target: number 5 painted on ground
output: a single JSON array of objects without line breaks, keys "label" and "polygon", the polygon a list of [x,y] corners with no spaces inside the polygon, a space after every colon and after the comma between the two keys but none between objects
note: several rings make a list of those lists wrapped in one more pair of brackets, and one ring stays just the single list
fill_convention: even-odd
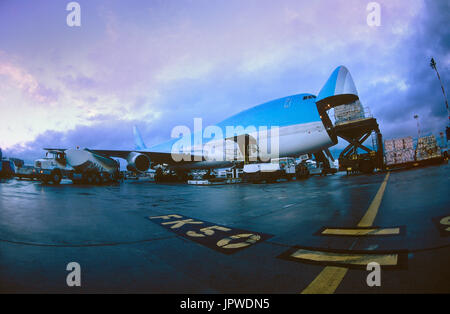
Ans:
[{"label": "number 5 painted on ground", "polygon": [[231,229],[220,226],[214,225],[215,226],[206,227],[199,230],[199,231],[204,233],[205,234],[200,234],[194,231],[189,231],[186,233],[188,236],[195,237],[201,237],[210,236],[214,234],[215,232],[214,230],[224,231],[226,232],[231,230]]},{"label": "number 5 painted on ground", "polygon": [[440,220],[440,224],[447,226],[449,226],[449,227],[445,228],[446,231],[450,231],[450,221],[450,216],[446,216],[448,217],[445,217]]}]

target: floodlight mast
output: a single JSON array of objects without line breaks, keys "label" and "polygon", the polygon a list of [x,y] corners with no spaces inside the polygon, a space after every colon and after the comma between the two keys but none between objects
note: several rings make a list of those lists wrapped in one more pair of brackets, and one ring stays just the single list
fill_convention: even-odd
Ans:
[{"label": "floodlight mast", "polygon": [[431,68],[432,68],[435,70],[440,83],[442,92],[444,97],[445,102],[448,115],[448,123],[450,126],[450,114],[447,97],[445,91],[444,87],[441,80],[440,75],[437,69],[437,65],[434,59],[435,58],[431,58],[430,64]]}]

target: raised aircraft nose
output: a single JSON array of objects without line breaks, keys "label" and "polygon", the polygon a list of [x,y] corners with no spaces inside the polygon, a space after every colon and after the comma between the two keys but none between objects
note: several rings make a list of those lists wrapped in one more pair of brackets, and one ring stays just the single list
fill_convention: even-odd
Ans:
[{"label": "raised aircraft nose", "polygon": [[351,75],[347,68],[344,66],[338,66],[333,72],[319,93],[316,102],[318,105],[327,106],[327,109],[341,105],[351,103],[359,99],[358,93]]}]

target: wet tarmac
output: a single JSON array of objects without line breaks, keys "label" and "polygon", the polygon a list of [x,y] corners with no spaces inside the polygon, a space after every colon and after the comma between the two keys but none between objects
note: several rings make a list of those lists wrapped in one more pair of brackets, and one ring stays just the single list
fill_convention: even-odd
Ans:
[{"label": "wet tarmac", "polygon": [[[12,180],[0,182],[0,292],[45,292],[82,293],[101,292],[187,293],[400,293],[450,293],[450,247],[449,164],[425,168],[364,176],[348,176],[344,174],[271,184],[249,184],[208,186],[170,185],[132,180],[116,186],[76,186],[67,181],[59,186],[43,185],[38,182]],[[66,265],[76,261],[81,267],[81,287],[68,287],[66,283]],[[381,263],[380,286],[368,287],[366,280],[370,272],[364,266],[372,259]],[[327,228],[337,230],[339,234],[326,234]]]}]

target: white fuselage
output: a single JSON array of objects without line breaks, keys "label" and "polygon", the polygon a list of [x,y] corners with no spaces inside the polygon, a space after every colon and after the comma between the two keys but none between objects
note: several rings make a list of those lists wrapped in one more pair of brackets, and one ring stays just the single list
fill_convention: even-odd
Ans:
[{"label": "white fuselage", "polygon": [[[254,140],[254,143],[249,145],[249,156],[251,161],[264,161],[268,162],[273,158],[292,156],[297,157],[303,154],[315,152],[330,147],[334,144],[321,121],[291,125],[278,128],[277,134],[267,131],[258,131],[247,134]],[[197,156],[201,155],[204,160],[189,164],[184,164],[181,168],[204,168],[223,167],[231,165],[236,161],[244,161],[244,156],[237,142],[229,139],[214,139],[204,144],[193,146],[192,150]]]}]

